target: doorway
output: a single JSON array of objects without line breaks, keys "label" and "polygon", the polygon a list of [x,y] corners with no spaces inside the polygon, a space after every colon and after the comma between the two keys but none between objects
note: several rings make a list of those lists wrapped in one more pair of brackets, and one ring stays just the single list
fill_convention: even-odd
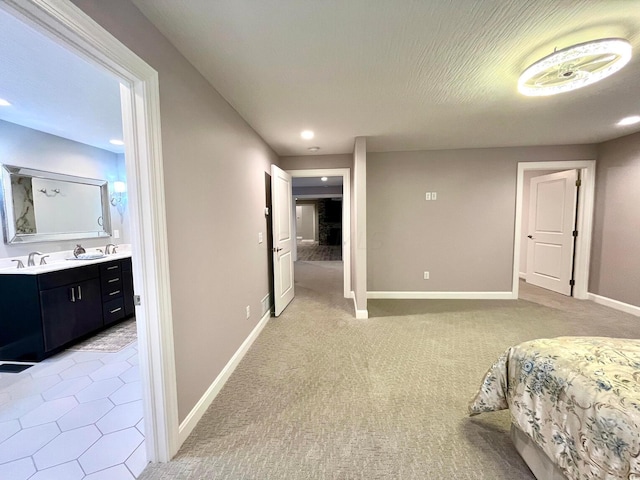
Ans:
[{"label": "doorway", "polygon": [[1,3],[0,7],[32,28],[90,63],[115,75],[120,80],[128,189],[127,193],[130,218],[132,249],[137,253],[133,258],[133,275],[136,293],[142,299],[136,310],[140,371],[147,460],[152,461],[168,461],[178,450],[178,421],[169,278],[159,111],[158,73],[67,0],[42,0],[38,2]]},{"label": "doorway", "polygon": [[[350,259],[351,247],[350,241],[351,225],[351,193],[350,172],[348,168],[332,169],[292,170],[287,172],[292,176],[294,184],[303,187],[308,184],[312,188],[317,188],[316,192],[321,192],[330,188],[332,183],[334,187],[341,185],[342,191],[341,201],[338,193],[314,193],[310,189],[306,192],[298,191],[299,195],[294,195],[295,207],[292,214],[296,220],[293,225],[298,224],[297,213],[297,206],[310,205],[315,205],[314,209],[308,207],[300,212],[310,214],[313,210],[316,216],[312,219],[315,223],[318,242],[316,252],[323,257],[335,257],[340,256],[343,263],[343,290],[344,298],[350,298],[351,282],[351,263]],[[297,259],[298,236],[302,236],[300,243],[300,248],[311,247],[307,249],[313,251],[315,244],[315,237],[304,242],[306,234],[299,235],[296,231],[296,237],[294,259]],[[318,188],[315,181],[303,181],[315,178],[320,179]],[[324,217],[322,229],[320,216]],[[323,182],[323,177],[328,179]],[[320,213],[324,208],[324,213]]]},{"label": "doorway", "polygon": [[573,257],[573,270],[574,274],[573,297],[586,300],[588,291],[588,277],[595,185],[595,160],[580,161],[534,162],[522,162],[518,164],[515,229],[514,242],[514,261],[513,284],[512,289],[514,298],[518,298],[519,286],[519,280],[524,275],[527,262],[523,246],[523,235],[528,240],[528,216],[524,212],[524,206],[526,202],[527,182],[538,174],[571,170],[576,170],[580,173],[581,183],[577,199],[578,205],[575,221],[577,233],[575,240],[575,249]]}]

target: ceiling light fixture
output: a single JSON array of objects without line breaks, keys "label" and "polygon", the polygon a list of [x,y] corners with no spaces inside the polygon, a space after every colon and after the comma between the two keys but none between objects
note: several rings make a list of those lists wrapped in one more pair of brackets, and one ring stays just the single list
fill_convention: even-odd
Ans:
[{"label": "ceiling light fixture", "polygon": [[312,146],[314,147],[309,147],[308,150],[312,152],[316,152],[320,150],[320,147],[316,146]]},{"label": "ceiling light fixture", "polygon": [[622,119],[616,124],[619,126],[623,126],[632,125],[640,122],[640,116],[636,115],[634,116],[630,116]]},{"label": "ceiling light fixture", "polygon": [[113,145],[119,146],[123,146],[124,144],[125,143],[121,140],[116,139],[112,139],[108,142],[111,143]]},{"label": "ceiling light fixture", "polygon": [[518,82],[518,90],[523,94],[529,96],[547,96],[574,90],[592,84],[613,74],[625,66],[631,58],[631,44],[625,40],[618,38],[609,38],[596,40],[575,45],[556,51],[529,66],[521,75]]},{"label": "ceiling light fixture", "polygon": [[309,140],[314,138],[314,132],[310,130],[305,130],[301,132],[300,136],[304,139]]},{"label": "ceiling light fixture", "polygon": [[11,103],[6,100],[5,100],[1,98],[0,99],[0,106],[11,106]]},{"label": "ceiling light fixture", "polygon": [[326,182],[328,179],[328,177],[324,176],[325,177],[321,177],[321,181]]}]

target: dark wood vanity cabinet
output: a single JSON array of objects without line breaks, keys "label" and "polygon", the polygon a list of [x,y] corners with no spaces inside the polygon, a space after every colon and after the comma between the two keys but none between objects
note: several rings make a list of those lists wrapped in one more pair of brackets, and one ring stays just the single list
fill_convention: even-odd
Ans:
[{"label": "dark wood vanity cabinet", "polygon": [[133,314],[133,287],[130,258],[126,258],[35,275],[13,274],[0,276],[0,360],[29,361],[39,361]]}]

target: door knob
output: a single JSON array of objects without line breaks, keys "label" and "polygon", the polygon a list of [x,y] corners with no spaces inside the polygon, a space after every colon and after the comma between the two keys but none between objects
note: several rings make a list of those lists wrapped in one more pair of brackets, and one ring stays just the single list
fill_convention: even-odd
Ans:
[{"label": "door knob", "polygon": [[279,252],[279,251],[283,250],[283,248],[279,248],[273,247],[273,251],[275,252]]},{"label": "door knob", "polygon": [[530,235],[526,236],[530,239],[533,239],[532,235]]}]

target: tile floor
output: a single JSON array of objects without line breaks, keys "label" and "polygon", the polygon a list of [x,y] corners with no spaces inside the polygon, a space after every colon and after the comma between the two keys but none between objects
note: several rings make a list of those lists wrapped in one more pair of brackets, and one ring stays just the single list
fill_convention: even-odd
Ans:
[{"label": "tile floor", "polygon": [[146,466],[143,420],[137,346],[136,342],[117,353],[66,351],[37,364],[20,373],[0,373],[0,479],[25,480],[134,480]]}]

